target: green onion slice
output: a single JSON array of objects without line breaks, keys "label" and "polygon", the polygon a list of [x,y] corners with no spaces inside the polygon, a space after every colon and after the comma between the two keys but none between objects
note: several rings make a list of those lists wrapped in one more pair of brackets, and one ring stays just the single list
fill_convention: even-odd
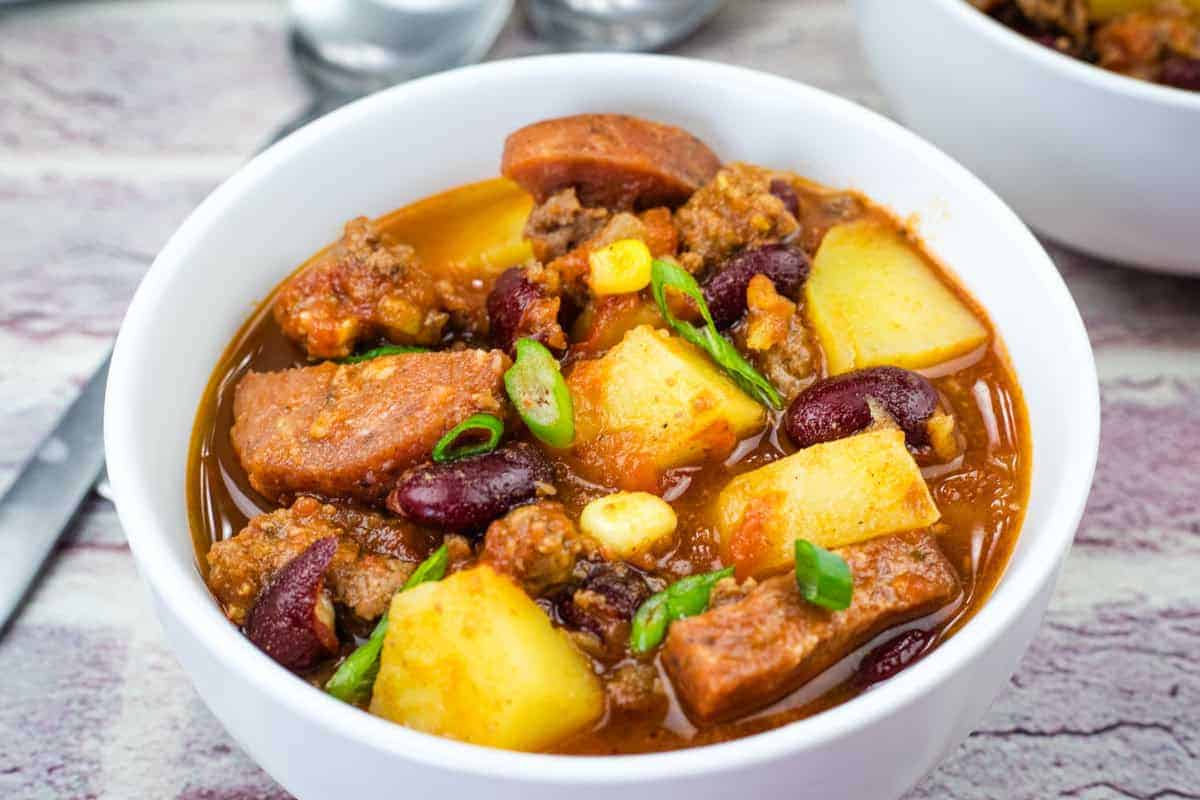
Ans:
[{"label": "green onion slice", "polygon": [[[657,258],[652,265],[652,291],[660,312],[674,330],[690,343],[702,349],[748,394],[762,404],[778,409],[783,407],[782,398],[772,384],[739,353],[732,343],[718,332],[700,288],[692,275],[680,267]],[[697,327],[672,315],[666,299],[666,290],[669,286],[694,300],[705,322],[704,327]]]},{"label": "green onion slice", "polygon": [[690,576],[684,578],[646,600],[635,614],[632,621],[630,637],[630,650],[636,654],[644,654],[652,650],[661,643],[671,622],[701,613],[707,609],[710,601],[712,588],[722,579],[734,575],[733,566],[718,571]]},{"label": "green onion slice", "polygon": [[836,554],[804,540],[795,540],[795,571],[797,584],[804,599],[813,604],[835,611],[846,609],[850,605],[853,592],[853,577],[849,566],[846,561]]},{"label": "green onion slice", "polygon": [[385,356],[403,354],[429,352],[427,348],[404,345],[387,345],[368,350],[362,353],[349,356],[338,361],[344,364],[354,364]]},{"label": "green onion slice", "polygon": [[400,591],[406,591],[424,583],[440,581],[446,574],[449,564],[449,554],[447,546],[443,544],[421,563],[408,578]]},{"label": "green onion slice", "polygon": [[[380,655],[388,628],[388,620],[386,610],[365,643],[354,650],[339,667],[325,685],[326,692],[347,703],[362,703],[369,698],[379,670]],[[423,583],[440,580],[446,573],[449,563],[448,548],[443,544],[414,570],[398,593],[405,591]]]},{"label": "green onion slice", "polygon": [[556,359],[544,345],[532,338],[522,338],[516,342],[516,361],[504,374],[504,382],[508,395],[525,424],[536,437],[551,447],[562,448],[569,446],[574,440],[573,402]]},{"label": "green onion slice", "polygon": [[[435,445],[432,452],[432,461],[439,463],[447,462],[490,452],[496,448],[504,432],[503,422],[492,414],[479,413],[473,415],[457,425],[444,435]],[[477,432],[481,432],[487,437],[482,441],[470,441],[465,444],[455,446],[456,442],[465,436],[471,440],[475,440]]]},{"label": "green onion slice", "polygon": [[670,620],[665,592],[659,592],[641,604],[632,621],[630,637],[630,649],[637,654],[642,654],[653,650],[665,637],[666,630]]}]

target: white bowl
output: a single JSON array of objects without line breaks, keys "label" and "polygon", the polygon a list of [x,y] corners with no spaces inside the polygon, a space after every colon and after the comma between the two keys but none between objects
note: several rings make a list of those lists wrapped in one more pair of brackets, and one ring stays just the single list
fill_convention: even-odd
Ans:
[{"label": "white bowl", "polygon": [[962,0],[853,0],[865,55],[898,118],[972,169],[1017,210],[1030,225],[1054,239],[1092,255],[1159,271],[1200,275],[1200,94],[1128,78],[1052,51],[990,19]]},{"label": "white bowl", "polygon": [[[1011,211],[968,172],[906,130],[852,103],[782,78],[717,64],[653,56],[575,54],[493,63],[420,80],[362,100],[299,131],[245,166],[201,204],[164,248],[136,294],[118,338],[108,390],[105,427],[109,470],[122,523],[169,640],[206,703],[248,753],[287,789],[302,798],[481,796],[492,798],[662,798],[795,797],[799,786],[818,796],[881,798],[900,795],[970,731],[1012,672],[1038,627],[1088,493],[1098,444],[1098,393],[1092,353],[1076,308],[1046,253]],[[359,214],[377,215],[435,191],[496,174],[504,135],[540,118],[596,110],[628,112],[683,125],[727,157],[788,168],[833,185],[855,187],[917,222],[920,232],[987,308],[1005,339],[1026,394],[1034,440],[1033,484],[1026,524],[1010,566],[994,595],[963,630],[910,670],[833,710],[771,732],[716,746],[658,755],[588,758],[510,753],[428,736],[361,713],[291,676],[251,645],[220,613],[197,572],[185,506],[185,467],[193,415],[214,363],[254,305],[301,260],[338,235],[342,221]]]}]

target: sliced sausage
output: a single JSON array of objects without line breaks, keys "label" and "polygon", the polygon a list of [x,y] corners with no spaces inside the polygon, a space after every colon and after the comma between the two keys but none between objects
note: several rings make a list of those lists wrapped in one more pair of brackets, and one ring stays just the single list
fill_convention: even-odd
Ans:
[{"label": "sliced sausage", "polygon": [[582,205],[621,209],[679,205],[717,172],[721,161],[703,142],[680,128],[623,115],[609,114],[585,114],[539,122],[512,133],[506,140],[500,171],[520,184],[541,203],[561,189],[573,186]]},{"label": "sliced sausage", "polygon": [[662,653],[662,662],[691,718],[702,723],[731,719],[767,705],[799,687],[887,628],[927,614],[953,601],[961,592],[956,572],[930,532],[919,531],[878,538],[836,550],[848,563],[854,576],[854,595],[849,609],[831,613],[802,600],[793,574],[766,579],[742,598],[671,625]]},{"label": "sliced sausage", "polygon": [[323,364],[268,373],[246,373],[235,389],[231,441],[253,488],[274,501],[302,493],[380,503],[404,471],[428,458],[436,442],[453,426],[479,411],[503,416],[507,406],[501,377],[511,362],[501,351],[464,350],[383,356],[357,364]]}]

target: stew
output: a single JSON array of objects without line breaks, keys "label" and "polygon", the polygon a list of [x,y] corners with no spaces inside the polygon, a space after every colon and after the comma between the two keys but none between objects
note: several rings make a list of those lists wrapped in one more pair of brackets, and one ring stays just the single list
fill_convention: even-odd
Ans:
[{"label": "stew", "polygon": [[986,315],[900,222],[857,192],[828,188],[784,170],[721,160],[699,140],[678,128],[620,115],[584,115],[534,124],[508,137],[499,177],[448,191],[373,220],[351,219],[340,238],[290,275],[245,323],[216,367],[197,416],[187,482],[192,532],[205,581],[230,622],[283,667],[346,703],[412,728],[495,747],[576,754],[643,753],[719,742],[778,727],[847,700],[914,663],[962,626],[987,598],[1014,548],[1028,491],[1030,442],[1020,390]]},{"label": "stew", "polygon": [[1012,29],[1054,50],[1127,76],[1186,90],[1200,91],[1200,0],[968,0],[974,5]]}]

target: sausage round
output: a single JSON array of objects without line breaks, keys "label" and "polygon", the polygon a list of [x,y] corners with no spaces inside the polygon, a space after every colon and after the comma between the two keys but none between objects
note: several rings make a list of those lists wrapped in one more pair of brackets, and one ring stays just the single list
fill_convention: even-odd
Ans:
[{"label": "sausage round", "polygon": [[518,183],[542,202],[561,189],[574,187],[582,205],[621,209],[679,205],[719,170],[720,160],[703,142],[680,128],[618,114],[584,114],[539,122],[513,132],[505,141],[501,172]]}]

